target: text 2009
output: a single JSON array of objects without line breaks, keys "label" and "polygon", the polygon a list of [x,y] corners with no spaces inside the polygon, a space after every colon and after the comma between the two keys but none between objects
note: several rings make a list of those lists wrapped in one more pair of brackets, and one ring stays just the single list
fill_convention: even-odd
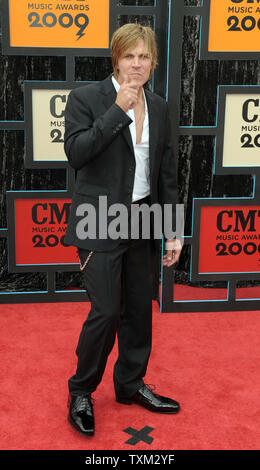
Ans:
[{"label": "text 2009", "polygon": [[29,23],[30,23],[29,27],[41,28],[45,27],[50,28],[55,27],[57,23],[64,28],[69,28],[74,25],[79,28],[77,34],[79,40],[85,33],[84,32],[87,27],[89,23],[89,18],[86,14],[82,13],[76,15],[74,19],[70,13],[63,13],[58,16],[51,12],[46,13],[42,16],[36,12],[30,12],[28,16]]}]

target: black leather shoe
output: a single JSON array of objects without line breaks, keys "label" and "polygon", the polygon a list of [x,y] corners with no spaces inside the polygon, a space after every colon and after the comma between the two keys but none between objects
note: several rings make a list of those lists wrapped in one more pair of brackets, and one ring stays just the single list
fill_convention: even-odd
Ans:
[{"label": "black leather shoe", "polygon": [[161,413],[170,414],[174,414],[180,412],[180,406],[178,402],[170,398],[164,397],[157,394],[152,391],[147,385],[143,385],[135,394],[135,395],[131,397],[127,397],[117,396],[116,399],[117,402],[125,404],[131,404],[133,403],[138,404],[146,408],[151,411]]},{"label": "black leather shoe", "polygon": [[86,395],[74,396],[69,395],[67,407],[69,408],[68,421],[76,431],[86,436],[90,436],[94,435],[94,417],[92,400],[90,395]]}]

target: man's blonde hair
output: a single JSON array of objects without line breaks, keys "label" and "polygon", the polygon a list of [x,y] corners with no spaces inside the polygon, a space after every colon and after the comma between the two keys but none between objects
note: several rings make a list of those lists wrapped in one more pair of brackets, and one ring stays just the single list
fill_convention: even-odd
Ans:
[{"label": "man's blonde hair", "polygon": [[151,74],[156,67],[158,57],[158,53],[155,34],[153,30],[149,27],[134,23],[129,23],[124,25],[115,31],[112,37],[111,44],[111,52],[113,71],[116,79],[118,75],[118,71],[117,67],[119,58],[125,53],[136,46],[139,40],[143,40],[148,50],[151,60]]}]

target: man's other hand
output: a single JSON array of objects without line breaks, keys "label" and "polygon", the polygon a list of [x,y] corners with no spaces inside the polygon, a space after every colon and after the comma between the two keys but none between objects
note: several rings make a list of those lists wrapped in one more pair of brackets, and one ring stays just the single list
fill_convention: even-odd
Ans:
[{"label": "man's other hand", "polygon": [[165,246],[166,253],[163,257],[163,266],[165,266],[169,267],[175,264],[179,260],[182,248],[182,246],[180,240],[176,239],[172,240],[167,240]]}]

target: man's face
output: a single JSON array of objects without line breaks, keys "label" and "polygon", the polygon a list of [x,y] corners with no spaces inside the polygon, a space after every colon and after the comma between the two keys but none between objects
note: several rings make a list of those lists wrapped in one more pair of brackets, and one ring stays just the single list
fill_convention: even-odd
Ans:
[{"label": "man's face", "polygon": [[140,39],[135,47],[127,51],[119,58],[117,66],[118,72],[117,82],[121,85],[127,77],[131,81],[135,81],[138,86],[142,86],[147,82],[150,77],[151,71],[151,59],[147,47],[142,39]]}]

